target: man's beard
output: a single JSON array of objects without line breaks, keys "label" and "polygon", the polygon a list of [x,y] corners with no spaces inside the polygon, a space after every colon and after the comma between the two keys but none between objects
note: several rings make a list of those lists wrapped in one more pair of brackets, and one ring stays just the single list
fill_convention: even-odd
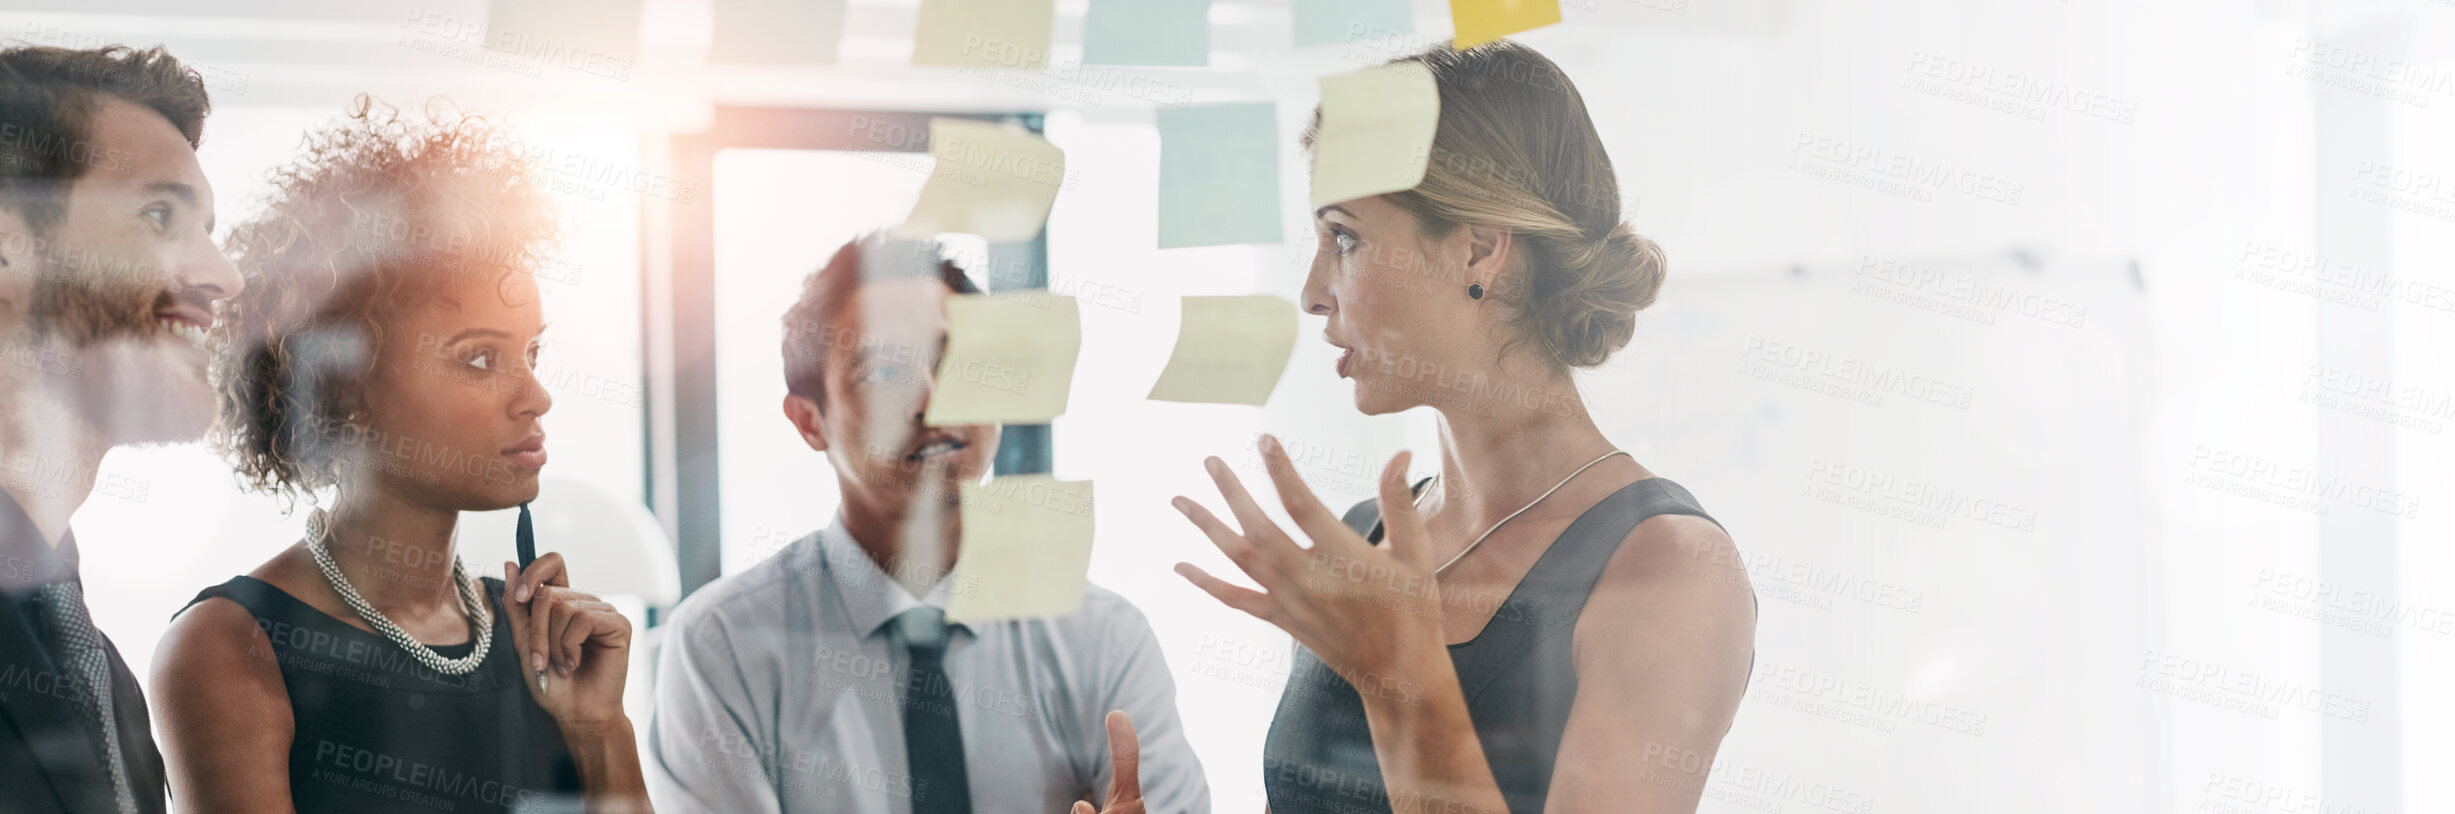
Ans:
[{"label": "man's beard", "polygon": [[30,299],[28,341],[32,346],[50,348],[75,359],[75,375],[62,377],[73,406],[97,437],[111,444],[181,443],[195,440],[207,430],[213,417],[213,394],[186,341],[158,326],[156,312],[177,300],[162,284],[168,280],[141,280],[129,275],[89,274],[46,258],[44,273],[34,281]]},{"label": "man's beard", "polygon": [[152,341],[165,338],[155,322],[155,311],[175,301],[164,279],[157,275],[114,274],[106,269],[87,269],[59,258],[45,257],[36,259],[43,268],[33,283],[29,314],[35,343],[64,339],[69,347],[78,349],[120,338]]}]

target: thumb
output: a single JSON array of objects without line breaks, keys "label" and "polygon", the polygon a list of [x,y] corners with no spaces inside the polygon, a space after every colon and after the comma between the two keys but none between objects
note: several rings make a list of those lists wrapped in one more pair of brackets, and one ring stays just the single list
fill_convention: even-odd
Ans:
[{"label": "thumb", "polygon": [[526,654],[530,652],[527,643],[529,627],[529,603],[513,601],[512,595],[518,576],[516,566],[507,560],[504,564],[506,585],[501,598],[501,607],[508,619],[513,635],[513,651],[522,657],[515,660],[525,669],[528,665]]},{"label": "thumb", "polygon": [[1071,810],[1071,814],[1098,814],[1090,803],[1082,801],[1076,801]]},{"label": "thumb", "polygon": [[1424,539],[1424,527],[1405,478],[1412,453],[1401,450],[1387,465],[1379,483],[1379,503],[1384,531],[1383,539],[1392,556],[1407,564],[1429,568],[1431,555]]}]

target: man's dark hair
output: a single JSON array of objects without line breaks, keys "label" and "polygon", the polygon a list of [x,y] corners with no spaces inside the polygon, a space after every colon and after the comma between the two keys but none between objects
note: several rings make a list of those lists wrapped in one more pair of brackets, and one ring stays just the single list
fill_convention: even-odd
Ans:
[{"label": "man's dark hair", "polygon": [[890,240],[880,234],[860,236],[840,247],[825,265],[805,278],[799,299],[783,314],[782,356],[788,392],[824,405],[825,373],[831,350],[837,343],[853,343],[856,348],[862,337],[847,336],[834,327],[844,303],[859,286],[886,280],[934,277],[955,294],[973,294],[981,291],[957,264],[939,255],[933,243]]},{"label": "man's dark hair", "polygon": [[89,49],[25,46],[0,49],[0,207],[14,212],[39,232],[63,216],[69,184],[96,166],[113,166],[125,158],[100,154],[91,139],[90,124],[105,97],[117,98],[157,111],[182,133],[192,147],[198,146],[210,104],[203,77],[158,46],[142,50],[118,45]]}]

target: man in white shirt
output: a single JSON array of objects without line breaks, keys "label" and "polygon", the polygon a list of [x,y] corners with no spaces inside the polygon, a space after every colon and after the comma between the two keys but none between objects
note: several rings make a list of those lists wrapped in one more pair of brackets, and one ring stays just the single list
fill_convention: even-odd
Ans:
[{"label": "man in white shirt", "polygon": [[[1114,593],[1091,586],[1078,612],[1059,618],[949,625],[942,610],[964,579],[951,572],[959,550],[958,488],[986,474],[1000,438],[997,425],[926,427],[921,424],[945,341],[944,299],[978,290],[931,246],[872,239],[849,243],[808,280],[785,320],[786,416],[811,449],[826,453],[838,476],[842,505],[833,524],[788,546],[762,564],[702,588],[676,609],[663,646],[648,768],[653,799],[661,812],[845,812],[849,814],[1058,814],[1083,801],[1112,812],[1209,812],[1207,786],[1176,714],[1173,683],[1152,630],[1138,609]],[[1112,710],[1128,714],[1140,732],[1108,717]]]}]

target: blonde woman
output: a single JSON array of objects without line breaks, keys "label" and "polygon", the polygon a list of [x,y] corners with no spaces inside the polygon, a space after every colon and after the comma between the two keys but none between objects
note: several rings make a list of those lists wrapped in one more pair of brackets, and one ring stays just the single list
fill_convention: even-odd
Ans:
[{"label": "blonde woman", "polygon": [[1635,313],[1653,301],[1665,273],[1662,251],[1624,224],[1612,165],[1574,87],[1551,61],[1505,40],[1460,52],[1443,45],[1413,57],[1436,78],[1441,109],[1427,177],[1414,190],[1334,203],[1315,212],[1320,247],[1301,296],[1305,309],[1322,317],[1360,411],[1376,415],[1429,406],[1440,416],[1438,473],[1409,487],[1404,452],[1383,472],[1379,498],[1340,514],[1316,500],[1272,438],[1261,442],[1276,493],[1298,528],[1280,529],[1217,457],[1206,461],[1234,522],[1180,496],[1175,503],[1261,590],[1236,586],[1183,563],[1177,570],[1223,603],[1284,628],[1297,642],[1296,661],[1265,745],[1264,780],[1272,812],[1690,812],[1697,806],[1707,770],[1735,714],[1752,666],[1755,604],[1728,535],[1689,492],[1620,450],[1589,417],[1570,372],[1599,365],[1631,340]]}]

